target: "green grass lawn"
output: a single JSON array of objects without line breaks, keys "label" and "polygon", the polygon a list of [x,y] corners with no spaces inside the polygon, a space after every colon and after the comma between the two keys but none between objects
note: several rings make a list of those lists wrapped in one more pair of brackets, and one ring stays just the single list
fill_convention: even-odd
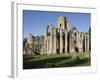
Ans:
[{"label": "green grass lawn", "polygon": [[90,62],[91,64],[90,59],[90,58],[88,54],[89,53],[80,53],[77,58],[76,55],[71,55],[59,54],[45,55],[30,56],[23,56],[23,69],[29,69],[44,68],[53,68],[56,67],[54,68],[61,67],[68,67],[83,66],[90,66]]}]

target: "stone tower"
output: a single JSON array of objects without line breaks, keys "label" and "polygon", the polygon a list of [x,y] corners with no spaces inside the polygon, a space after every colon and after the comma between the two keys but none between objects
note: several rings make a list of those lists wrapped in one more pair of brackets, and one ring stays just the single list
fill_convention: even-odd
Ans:
[{"label": "stone tower", "polygon": [[58,18],[58,28],[62,29],[66,29],[69,33],[70,28],[69,21],[68,17],[61,16],[59,17]]}]

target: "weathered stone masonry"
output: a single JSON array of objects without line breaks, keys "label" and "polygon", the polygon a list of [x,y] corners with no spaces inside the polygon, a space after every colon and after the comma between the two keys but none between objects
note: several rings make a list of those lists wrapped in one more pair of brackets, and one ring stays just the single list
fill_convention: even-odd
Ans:
[{"label": "weathered stone masonry", "polygon": [[31,34],[29,34],[27,39],[24,39],[23,43],[24,43],[23,49],[23,53],[26,55],[31,55],[42,54],[40,55],[45,54],[62,54],[64,53],[69,54],[77,52],[87,52],[91,50],[91,29],[89,29],[89,32],[79,32],[75,27],[71,28],[69,21],[69,18],[67,17],[61,16],[59,17],[58,18],[58,22],[57,27],[56,27],[51,24],[50,24],[46,27],[45,32],[43,36],[34,36]]},{"label": "weathered stone masonry", "polygon": [[85,52],[90,51],[90,46],[91,48],[90,41],[90,31],[88,32],[79,32],[75,27],[71,29],[70,26],[69,20],[68,17],[60,16],[58,19],[58,25],[56,29],[52,24],[50,24],[48,25],[45,32],[44,36],[44,40],[43,51],[41,54],[57,54],[68,53],[81,52]]}]

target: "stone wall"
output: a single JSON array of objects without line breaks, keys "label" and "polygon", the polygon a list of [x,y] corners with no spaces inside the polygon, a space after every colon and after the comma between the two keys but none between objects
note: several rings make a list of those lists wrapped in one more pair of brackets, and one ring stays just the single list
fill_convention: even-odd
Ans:
[{"label": "stone wall", "polygon": [[[48,29],[51,28],[50,24],[47,28],[47,29],[46,33],[50,35],[45,36],[44,40],[45,38],[44,42],[48,42],[44,44],[46,45],[48,45],[43,47],[45,48],[47,52],[45,53],[50,54],[54,54],[58,53],[56,54],[68,53],[83,52],[91,51],[90,50],[90,33],[88,32],[79,32],[74,26],[71,30],[70,25],[68,21],[70,20],[66,20],[69,18],[67,17],[60,16],[58,19],[58,28],[54,28],[54,31],[49,31],[48,33]],[[54,27],[53,25],[52,27]],[[48,47],[46,46],[50,46]]]}]

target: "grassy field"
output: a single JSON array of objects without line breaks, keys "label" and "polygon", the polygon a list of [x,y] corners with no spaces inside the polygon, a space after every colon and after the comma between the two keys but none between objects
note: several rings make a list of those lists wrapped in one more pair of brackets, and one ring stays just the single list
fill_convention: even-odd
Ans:
[{"label": "grassy field", "polygon": [[83,66],[90,66],[90,62],[91,64],[90,59],[90,58],[88,54],[89,53],[81,53],[77,55],[79,56],[78,57],[75,55],[71,55],[59,54],[45,55],[30,56],[23,56],[23,69],[29,69],[44,68],[49,68],[64,67],[68,67]]}]

